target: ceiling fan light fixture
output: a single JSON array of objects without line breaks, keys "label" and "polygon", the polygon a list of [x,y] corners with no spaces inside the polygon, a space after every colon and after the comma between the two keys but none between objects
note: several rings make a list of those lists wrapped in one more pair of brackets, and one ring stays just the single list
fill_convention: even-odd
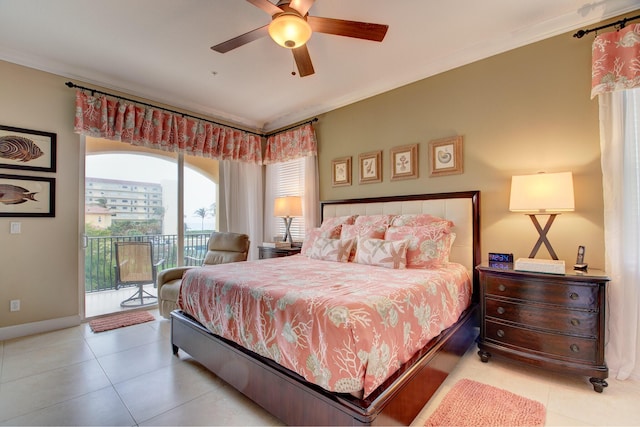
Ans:
[{"label": "ceiling fan light fixture", "polygon": [[311,36],[312,32],[311,28],[305,19],[293,13],[285,13],[279,15],[269,24],[268,31],[271,38],[278,44],[283,47],[291,49],[297,48],[305,44]]}]

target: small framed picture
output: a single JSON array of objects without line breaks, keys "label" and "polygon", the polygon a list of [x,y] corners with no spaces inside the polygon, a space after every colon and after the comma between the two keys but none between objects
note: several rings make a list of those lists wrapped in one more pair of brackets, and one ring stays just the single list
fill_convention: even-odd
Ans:
[{"label": "small framed picture", "polygon": [[0,217],[55,217],[55,178],[28,176],[24,176],[0,174]]},{"label": "small framed picture", "polygon": [[359,183],[363,184],[366,183],[376,183],[382,181],[382,167],[381,163],[382,151],[377,151],[359,154]]},{"label": "small framed picture", "polygon": [[351,185],[351,179],[352,175],[351,166],[351,157],[343,157],[332,160],[332,183],[334,187],[341,186],[347,186]]},{"label": "small framed picture", "polygon": [[391,180],[413,179],[418,178],[418,144],[413,144],[411,145],[407,145],[391,148],[390,152],[391,162]]},{"label": "small framed picture", "polygon": [[456,174],[463,174],[463,165],[462,136],[455,136],[446,138],[435,140],[429,142],[429,152],[430,176],[440,176]]},{"label": "small framed picture", "polygon": [[56,172],[56,134],[48,132],[18,128],[0,125],[0,168],[29,170],[45,172]]}]

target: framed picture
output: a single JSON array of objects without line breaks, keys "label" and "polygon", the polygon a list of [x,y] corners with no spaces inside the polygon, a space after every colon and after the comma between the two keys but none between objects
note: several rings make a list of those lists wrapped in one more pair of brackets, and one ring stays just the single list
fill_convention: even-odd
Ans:
[{"label": "framed picture", "polygon": [[0,174],[0,217],[55,217],[55,178],[23,176]]},{"label": "framed picture", "polygon": [[24,129],[0,125],[0,168],[17,169],[50,172],[56,172],[56,134],[47,132]]},{"label": "framed picture", "polygon": [[418,144],[414,144],[412,145],[408,145],[391,148],[390,152],[391,162],[391,180],[413,179],[418,178]]},{"label": "framed picture", "polygon": [[463,173],[463,163],[462,136],[457,136],[434,140],[429,143],[430,176],[439,176]]},{"label": "framed picture", "polygon": [[343,157],[332,160],[332,183],[334,187],[341,186],[347,186],[351,185],[351,179],[352,175],[351,166],[351,157]]},{"label": "framed picture", "polygon": [[359,183],[363,184],[366,183],[374,183],[382,181],[381,159],[382,155],[382,150],[365,153],[359,155]]}]

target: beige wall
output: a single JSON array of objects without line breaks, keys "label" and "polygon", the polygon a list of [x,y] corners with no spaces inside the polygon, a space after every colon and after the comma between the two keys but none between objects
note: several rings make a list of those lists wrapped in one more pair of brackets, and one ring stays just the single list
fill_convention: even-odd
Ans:
[{"label": "beige wall", "polygon": [[[538,236],[529,218],[522,214],[511,213],[508,209],[511,176],[530,173],[572,171],[574,175],[576,212],[559,215],[549,234],[549,239],[559,257],[570,265],[574,263],[578,245],[586,245],[586,262],[593,266],[603,267],[603,214],[597,100],[590,100],[590,40],[577,40],[568,33],[438,75],[322,115],[316,126],[319,143],[320,195],[322,200],[472,190],[481,190],[482,252],[484,258],[488,252],[512,252],[516,258],[528,256]],[[429,178],[428,141],[455,135],[463,135],[464,174]],[[419,179],[390,182],[390,148],[395,146],[419,143]],[[383,149],[383,183],[358,185],[358,154]],[[331,187],[331,160],[351,155],[353,164],[352,186]],[[538,252],[538,258],[550,258],[544,246]]]},{"label": "beige wall", "polygon": [[[62,324],[79,321],[78,258],[80,249],[78,228],[79,208],[78,198],[80,181],[79,136],[73,133],[74,105],[74,91],[64,86],[65,78],[4,62],[0,62],[0,124],[57,133],[57,173],[45,173],[1,169],[0,173],[54,177],[56,181],[56,207],[55,218],[0,218],[0,328],[55,319],[63,319]],[[21,311],[9,312],[9,302],[14,299],[21,299]],[[21,222],[21,234],[10,234],[10,222]]]},{"label": "beige wall", "polygon": [[[322,115],[316,126],[319,141],[320,195],[322,200],[480,189],[482,193],[482,252],[507,251],[518,257],[526,257],[538,236],[527,216],[508,212],[510,177],[515,174],[564,171],[573,171],[576,191],[576,212],[561,215],[548,235],[558,255],[572,264],[579,244],[587,246],[586,261],[593,266],[603,266],[603,213],[599,148],[597,100],[589,100],[590,68],[590,40],[577,40],[565,34],[456,69]],[[56,132],[58,139],[58,171],[54,174],[22,173],[56,177],[56,218],[0,218],[0,340],[10,327],[47,321],[59,325],[79,320],[79,197],[82,180],[79,137],[73,133],[74,91],[64,86],[65,78],[0,61],[0,124]],[[427,148],[430,140],[454,135],[464,135],[464,174],[429,178]],[[419,143],[419,179],[390,182],[389,150],[392,146]],[[357,154],[374,150],[383,150],[383,183],[358,185]],[[331,187],[331,160],[343,156],[353,156],[353,186]],[[22,222],[22,235],[9,235],[11,221]],[[21,299],[22,311],[9,312],[9,302],[13,299]],[[547,257],[543,247],[538,256]],[[15,173],[3,169],[0,173]]]}]

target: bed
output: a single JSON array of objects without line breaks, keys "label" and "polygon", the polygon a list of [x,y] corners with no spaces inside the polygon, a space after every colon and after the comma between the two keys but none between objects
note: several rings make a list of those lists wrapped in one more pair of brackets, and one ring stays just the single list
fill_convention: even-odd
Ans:
[{"label": "bed", "polygon": [[[461,309],[462,313],[456,321],[413,353],[379,383],[374,382],[364,393],[357,393],[314,384],[292,369],[285,368],[262,350],[253,351],[211,332],[218,332],[215,322],[205,327],[206,322],[195,320],[200,315],[186,303],[180,306],[186,310],[177,310],[171,313],[171,342],[175,355],[181,349],[245,395],[287,424],[294,425],[409,425],[454,367],[477,336],[478,277],[474,267],[480,260],[479,207],[480,193],[476,191],[335,201],[322,202],[323,225],[330,217],[429,214],[452,221],[456,237],[451,248],[450,261],[463,265],[472,282],[470,304]],[[264,265],[277,260],[263,260]],[[259,268],[252,264],[252,270]],[[399,277],[402,270],[396,270]]]}]

